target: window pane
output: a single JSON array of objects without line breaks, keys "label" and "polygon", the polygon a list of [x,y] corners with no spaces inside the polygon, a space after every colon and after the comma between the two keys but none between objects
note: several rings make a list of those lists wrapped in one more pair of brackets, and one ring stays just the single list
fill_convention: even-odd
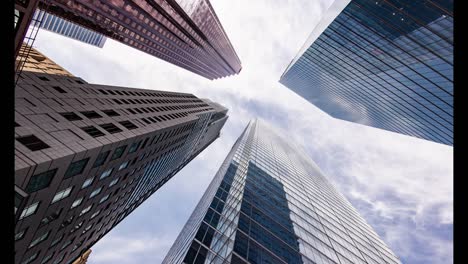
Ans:
[{"label": "window pane", "polygon": [[35,192],[49,186],[53,178],[57,171],[57,169],[54,169],[32,176],[26,188],[26,192],[29,193]]}]

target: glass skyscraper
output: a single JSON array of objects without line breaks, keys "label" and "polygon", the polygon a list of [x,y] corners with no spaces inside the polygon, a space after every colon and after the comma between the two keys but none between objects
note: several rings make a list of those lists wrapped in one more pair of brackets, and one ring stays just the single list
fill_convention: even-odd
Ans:
[{"label": "glass skyscraper", "polygon": [[66,20],[48,13],[42,10],[38,9],[34,14],[34,18],[42,16],[42,22],[39,27],[55,33],[77,40],[88,44],[102,48],[107,38],[101,34],[98,33]]},{"label": "glass skyscraper", "polygon": [[398,259],[346,199],[328,181],[316,165],[307,155],[303,149],[284,137],[263,122],[255,121],[249,124],[233,147],[170,250],[163,263],[284,263],[292,264],[301,263],[341,263],[400,263]]},{"label": "glass skyscraper", "polygon": [[360,0],[336,0],[332,4],[299,52],[286,69],[281,77],[280,82],[333,117],[453,146],[453,0],[378,0],[374,1]]},{"label": "glass skyscraper", "polygon": [[[143,1],[139,0],[119,0],[111,1],[95,0],[91,1],[85,0],[48,0],[47,7],[47,12],[68,20],[120,42],[183,68],[211,80],[237,74],[241,71],[241,63],[209,0],[196,0],[192,1],[180,0]],[[41,2],[39,8],[46,5]]]}]

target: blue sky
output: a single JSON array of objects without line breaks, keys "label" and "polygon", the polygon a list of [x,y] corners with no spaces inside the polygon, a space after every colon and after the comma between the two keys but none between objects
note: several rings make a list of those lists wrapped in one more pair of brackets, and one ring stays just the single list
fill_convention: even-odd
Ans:
[{"label": "blue sky", "polygon": [[330,180],[350,201],[404,263],[453,263],[453,148],[435,143],[332,118],[277,82],[285,68],[300,48],[330,2],[315,0],[274,0],[237,1],[211,0],[212,4],[241,60],[243,68],[239,75],[210,81],[163,61],[109,39],[101,49],[45,31],[40,30],[34,46],[69,71],[91,83],[160,90],[186,92],[215,101],[229,108],[229,119],[217,140],[93,247],[89,260],[89,264],[132,263],[160,263],[169,249],[228,152],[250,119],[260,116],[305,147],[308,153]]}]

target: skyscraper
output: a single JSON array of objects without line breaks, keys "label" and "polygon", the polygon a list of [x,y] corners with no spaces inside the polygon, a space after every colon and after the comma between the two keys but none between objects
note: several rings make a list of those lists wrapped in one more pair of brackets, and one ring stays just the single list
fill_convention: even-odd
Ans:
[{"label": "skyscraper", "polygon": [[276,263],[294,264],[303,263],[400,263],[392,252],[345,198],[329,182],[316,165],[298,145],[283,137],[264,122],[255,121],[250,123],[236,142],[162,263],[186,263]]},{"label": "skyscraper", "polygon": [[85,28],[71,22],[48,13],[43,10],[37,9],[33,16],[34,18],[38,17],[42,17],[40,28],[74,39],[94,46],[102,48],[107,38],[101,34]]},{"label": "skyscraper", "polygon": [[[200,99],[191,94],[89,84],[75,76],[23,71],[15,91],[15,263],[66,263],[70,263],[81,255],[121,221],[219,136],[220,131],[227,119],[227,109],[206,99]],[[50,61],[46,60],[45,68],[50,67]]]},{"label": "skyscraper", "polygon": [[335,0],[330,7],[296,56],[288,66],[281,77],[280,82],[333,117],[453,146],[453,0],[438,0],[434,1],[386,0],[369,1],[363,0]]},{"label": "skyscraper", "polygon": [[15,57],[17,56],[25,38],[27,31],[33,17],[34,12],[38,6],[39,0],[15,0],[14,21],[14,31],[15,53]]},{"label": "skyscraper", "polygon": [[176,0],[147,1],[127,0],[105,1],[101,0],[95,1],[78,0],[74,1],[62,0],[49,0],[50,4],[47,8],[47,12],[71,21],[113,39],[186,69],[209,79],[215,79],[239,73],[241,69],[241,64],[221,24],[208,0],[198,0],[194,1]]}]

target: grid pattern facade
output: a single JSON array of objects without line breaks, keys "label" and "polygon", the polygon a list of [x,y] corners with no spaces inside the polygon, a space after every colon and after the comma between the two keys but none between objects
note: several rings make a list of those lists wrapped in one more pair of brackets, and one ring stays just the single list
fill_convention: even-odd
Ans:
[{"label": "grid pattern facade", "polygon": [[48,12],[100,33],[108,37],[186,69],[209,79],[215,79],[239,73],[241,69],[241,64],[225,32],[208,0],[194,1],[189,13],[185,4],[185,11],[176,0],[160,0],[156,1],[134,0],[117,0],[113,1],[95,0],[79,0],[75,1],[61,0],[51,0]]},{"label": "grid pattern facade", "polygon": [[48,13],[43,10],[38,9],[34,14],[34,18],[42,16],[42,22],[40,28],[68,37],[72,38],[85,43],[102,48],[107,38],[101,34],[90,30],[68,21]]},{"label": "grid pattern facade", "polygon": [[264,122],[254,121],[249,124],[234,146],[162,263],[283,263],[287,264],[308,263],[400,263],[392,252],[345,198],[334,188],[302,149],[287,139],[283,138]]},{"label": "grid pattern facade", "polygon": [[24,71],[15,90],[15,263],[71,263],[114,227],[219,136],[220,131],[227,119],[227,109],[206,99],[200,99],[190,94],[89,84],[77,77]]},{"label": "grid pattern facade", "polygon": [[349,3],[332,21],[322,21],[305,44],[301,51],[283,73],[280,82],[333,117],[453,146],[453,0],[420,0],[416,1],[388,0],[369,1],[363,0],[337,0],[331,6],[327,14],[335,12],[338,6]]},{"label": "grid pattern facade", "polygon": [[[25,71],[32,72],[37,72],[50,74],[57,75],[63,75],[67,76],[74,77],[72,74],[63,68],[35,49],[29,46],[24,42],[20,50],[15,62],[17,68],[21,68]],[[17,65],[22,64],[24,65]]]}]

